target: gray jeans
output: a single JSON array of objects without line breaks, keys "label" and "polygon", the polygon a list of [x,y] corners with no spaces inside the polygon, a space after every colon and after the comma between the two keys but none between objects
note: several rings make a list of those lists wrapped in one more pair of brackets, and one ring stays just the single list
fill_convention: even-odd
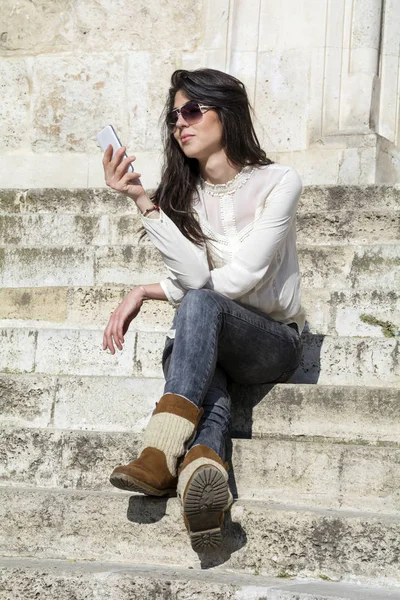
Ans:
[{"label": "gray jeans", "polygon": [[200,289],[187,292],[175,315],[172,326],[175,330],[175,340],[167,337],[162,360],[166,382],[164,392],[182,395],[205,410],[192,445],[203,444],[213,449],[225,461],[226,441],[230,426],[231,401],[227,388],[229,380],[242,384],[251,385],[286,381],[294,373],[300,361],[302,350],[302,342],[296,328],[279,323],[260,311],[243,305],[212,290]]}]

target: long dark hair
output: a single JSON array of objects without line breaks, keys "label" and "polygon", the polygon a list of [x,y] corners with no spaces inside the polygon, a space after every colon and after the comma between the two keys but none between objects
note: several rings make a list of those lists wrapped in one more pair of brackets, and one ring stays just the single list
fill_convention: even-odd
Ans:
[{"label": "long dark hair", "polygon": [[186,157],[176,140],[167,127],[167,116],[174,106],[175,93],[182,91],[188,98],[214,107],[222,124],[223,133],[222,145],[230,162],[240,169],[247,165],[267,165],[272,163],[261,147],[253,126],[251,115],[252,111],[244,84],[234,77],[217,70],[204,68],[193,71],[178,70],[173,73],[167,101],[161,118],[163,122],[162,132],[164,148],[164,160],[161,181],[152,198],[173,221],[185,236],[197,245],[203,244],[207,239],[194,215],[192,207],[196,186],[200,180],[200,169],[197,159]]}]

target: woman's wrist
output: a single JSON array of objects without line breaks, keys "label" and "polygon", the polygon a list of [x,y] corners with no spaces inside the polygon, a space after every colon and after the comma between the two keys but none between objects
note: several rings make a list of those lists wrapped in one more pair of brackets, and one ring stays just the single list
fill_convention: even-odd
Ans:
[{"label": "woman's wrist", "polygon": [[146,289],[144,285],[139,285],[134,288],[134,291],[140,295],[140,299],[143,301],[150,299]]},{"label": "woman's wrist", "polygon": [[166,301],[168,300],[166,296],[164,291],[159,283],[153,284],[146,284],[144,285],[140,284],[131,290],[131,293],[135,295],[136,297],[139,296],[139,298],[142,302],[146,300],[157,300]]},{"label": "woman's wrist", "polygon": [[148,210],[154,208],[154,205],[150,199],[147,194],[142,194],[144,195],[139,196],[135,201],[137,207],[141,214],[143,214]]}]

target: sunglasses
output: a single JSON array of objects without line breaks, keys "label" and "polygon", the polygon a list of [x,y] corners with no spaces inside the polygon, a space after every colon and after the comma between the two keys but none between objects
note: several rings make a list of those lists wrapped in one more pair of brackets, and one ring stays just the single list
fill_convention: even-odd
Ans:
[{"label": "sunglasses", "polygon": [[167,116],[167,125],[170,132],[172,133],[176,130],[177,122],[180,116],[189,126],[201,121],[204,113],[211,109],[216,107],[201,104],[195,101],[189,101],[180,108],[177,108],[171,111]]}]

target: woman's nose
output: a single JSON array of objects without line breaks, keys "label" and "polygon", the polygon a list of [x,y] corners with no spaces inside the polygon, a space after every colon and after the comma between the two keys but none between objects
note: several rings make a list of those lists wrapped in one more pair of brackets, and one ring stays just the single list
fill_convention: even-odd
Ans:
[{"label": "woman's nose", "polygon": [[188,124],[184,119],[181,113],[179,111],[178,116],[178,118],[176,123],[176,127],[183,127],[188,126]]}]

